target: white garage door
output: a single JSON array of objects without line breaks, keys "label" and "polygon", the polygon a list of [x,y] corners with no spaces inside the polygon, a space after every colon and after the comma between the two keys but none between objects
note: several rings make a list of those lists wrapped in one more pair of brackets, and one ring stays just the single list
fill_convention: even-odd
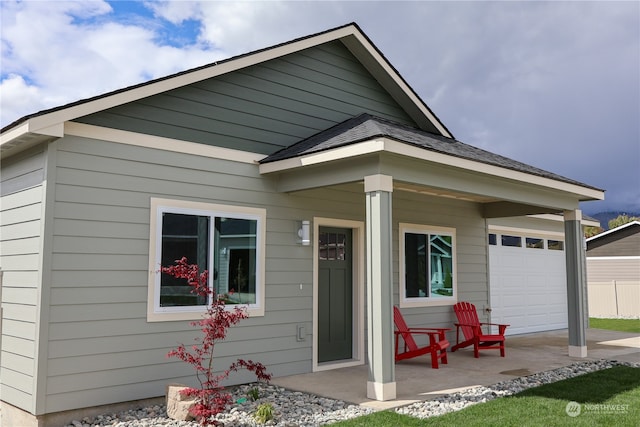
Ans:
[{"label": "white garage door", "polygon": [[567,308],[565,255],[562,240],[555,238],[551,239],[524,234],[492,232],[489,236],[491,318],[493,323],[505,323],[510,325],[506,334],[519,334],[567,328]]}]

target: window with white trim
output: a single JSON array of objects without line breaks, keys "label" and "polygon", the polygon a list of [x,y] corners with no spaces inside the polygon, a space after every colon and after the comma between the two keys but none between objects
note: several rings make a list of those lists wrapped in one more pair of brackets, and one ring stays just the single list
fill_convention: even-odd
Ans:
[{"label": "window with white trim", "polygon": [[400,305],[404,307],[412,307],[455,304],[457,298],[456,245],[456,234],[454,228],[448,228],[400,223]]},{"label": "window with white trim", "polygon": [[242,305],[246,306],[250,315],[264,315],[264,226],[266,219],[266,211],[261,209],[162,199],[151,199],[150,271],[148,311],[148,321],[196,319],[204,312],[211,300],[193,293],[185,279],[177,279],[160,272],[160,268],[172,265],[184,256],[189,264],[197,264],[201,271],[208,270],[209,287],[213,290],[216,297],[223,299],[228,307]]}]

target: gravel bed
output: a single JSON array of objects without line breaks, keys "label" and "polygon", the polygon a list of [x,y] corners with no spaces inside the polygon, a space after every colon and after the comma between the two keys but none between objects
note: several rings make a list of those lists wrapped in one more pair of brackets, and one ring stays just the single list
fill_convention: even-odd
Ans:
[{"label": "gravel bed", "polygon": [[[256,422],[253,415],[260,404],[267,402],[273,404],[275,419],[265,425],[289,427],[308,427],[324,425],[369,414],[374,410],[342,401],[317,396],[311,394],[293,391],[272,385],[257,383],[228,388],[237,404],[226,412],[217,415],[216,420],[226,427],[254,426],[263,425]],[[614,360],[583,361],[553,370],[501,382],[487,387],[483,386],[475,387],[456,393],[440,396],[434,399],[420,402],[397,408],[395,412],[419,418],[426,418],[459,410],[471,405],[514,394],[526,389],[596,371],[618,365],[640,367],[640,363],[618,362]],[[196,422],[172,420],[166,416],[166,408],[163,404],[120,413],[106,414],[74,421],[64,427],[153,427],[157,426],[178,427],[198,427]],[[260,398],[255,401],[247,398],[249,391],[254,388],[258,388]]]}]

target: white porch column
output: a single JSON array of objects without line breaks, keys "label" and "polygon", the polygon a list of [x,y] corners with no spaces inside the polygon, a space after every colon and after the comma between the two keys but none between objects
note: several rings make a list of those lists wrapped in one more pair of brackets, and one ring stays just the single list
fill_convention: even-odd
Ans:
[{"label": "white porch column", "polygon": [[393,318],[392,309],[393,305],[392,282],[392,203],[393,177],[384,175],[365,176],[366,210],[367,270],[367,291],[368,355],[369,367],[367,389],[367,397],[380,401],[396,399],[395,367],[393,345]]},{"label": "white porch column", "polygon": [[566,268],[567,282],[568,324],[568,336],[569,340],[568,351],[570,357],[587,357],[586,334],[587,325],[585,296],[586,282],[586,263],[583,232],[581,223],[582,215],[580,210],[564,211]]}]

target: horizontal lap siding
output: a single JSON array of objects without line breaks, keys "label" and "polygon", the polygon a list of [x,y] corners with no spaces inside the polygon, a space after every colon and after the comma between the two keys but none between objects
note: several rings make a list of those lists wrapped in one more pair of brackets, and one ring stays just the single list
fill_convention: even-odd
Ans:
[{"label": "horizontal lap siding", "polygon": [[28,410],[33,409],[35,352],[37,331],[36,323],[39,304],[38,284],[41,259],[39,253],[42,244],[41,227],[44,169],[45,156],[42,148],[35,148],[2,162],[1,181],[2,196],[0,200],[0,266],[3,272],[2,289],[2,354],[0,354],[0,378],[2,390],[2,400],[18,407]]},{"label": "horizontal lap siding", "polygon": [[[246,319],[231,330],[227,340],[217,347],[216,367],[222,370],[238,357],[247,357],[266,364],[275,375],[309,372],[311,368],[311,336],[304,342],[296,341],[296,324],[303,324],[308,331],[312,331],[312,247],[299,246],[295,232],[296,221],[317,216],[362,220],[364,193],[357,197],[340,190],[319,190],[297,195],[275,193],[275,183],[259,175],[257,165],[239,163],[68,136],[58,142],[56,191],[49,318],[49,359],[47,367],[47,412],[162,395],[168,382],[193,382],[192,369],[182,362],[165,356],[178,342],[191,343],[198,334],[187,322],[146,322],[147,304],[150,198],[157,197],[263,208],[267,210],[266,235],[266,309],[264,317]],[[243,374],[233,378],[238,382],[252,379]]]},{"label": "horizontal lap siding", "polygon": [[593,258],[587,257],[587,277],[589,282],[624,281],[635,281],[640,282],[640,257],[630,258],[625,259],[621,258]]},{"label": "horizontal lap siding", "polygon": [[[468,301],[480,306],[488,304],[488,283],[486,229],[478,204],[450,199],[416,195],[408,192],[394,191],[393,205],[394,225],[394,278],[394,302],[399,302],[399,263],[399,231],[397,227],[399,222],[431,226],[455,228],[456,233],[457,295],[459,301]],[[402,309],[408,323],[414,326],[444,327],[451,328],[456,320],[451,305]],[[485,313],[478,312],[480,317]],[[450,339],[454,338],[451,332]]]},{"label": "horizontal lap siding", "polygon": [[366,112],[408,124],[413,122],[339,41],[330,44],[296,53],[230,73],[78,119],[80,122],[253,152],[269,154],[317,133],[358,114]]},{"label": "horizontal lap siding", "polygon": [[[45,412],[49,412],[163,395],[166,383],[183,382],[195,385],[192,368],[165,355],[181,341],[189,345],[198,334],[187,322],[146,322],[149,239],[149,199],[154,197],[262,208],[267,209],[265,316],[243,320],[217,349],[216,368],[222,370],[240,356],[262,362],[277,376],[311,371],[312,336],[301,342],[296,341],[296,324],[312,332],[312,247],[299,245],[295,234],[297,221],[319,217],[364,221],[364,194],[361,187],[344,187],[287,194],[276,193],[274,181],[259,175],[257,165],[234,162],[75,137],[66,137],[58,142],[52,245],[47,374]],[[410,125],[411,120],[341,43],[336,42],[241,70],[78,119],[85,123],[265,154],[273,152],[365,111]],[[483,224],[474,204],[419,198],[426,205],[411,211],[411,195],[394,193],[396,240],[398,220],[457,227],[460,294],[474,300],[486,299],[486,266],[480,264],[485,253]],[[450,322],[449,306],[426,310],[437,325]],[[233,376],[233,382],[251,381],[250,375]]]}]

